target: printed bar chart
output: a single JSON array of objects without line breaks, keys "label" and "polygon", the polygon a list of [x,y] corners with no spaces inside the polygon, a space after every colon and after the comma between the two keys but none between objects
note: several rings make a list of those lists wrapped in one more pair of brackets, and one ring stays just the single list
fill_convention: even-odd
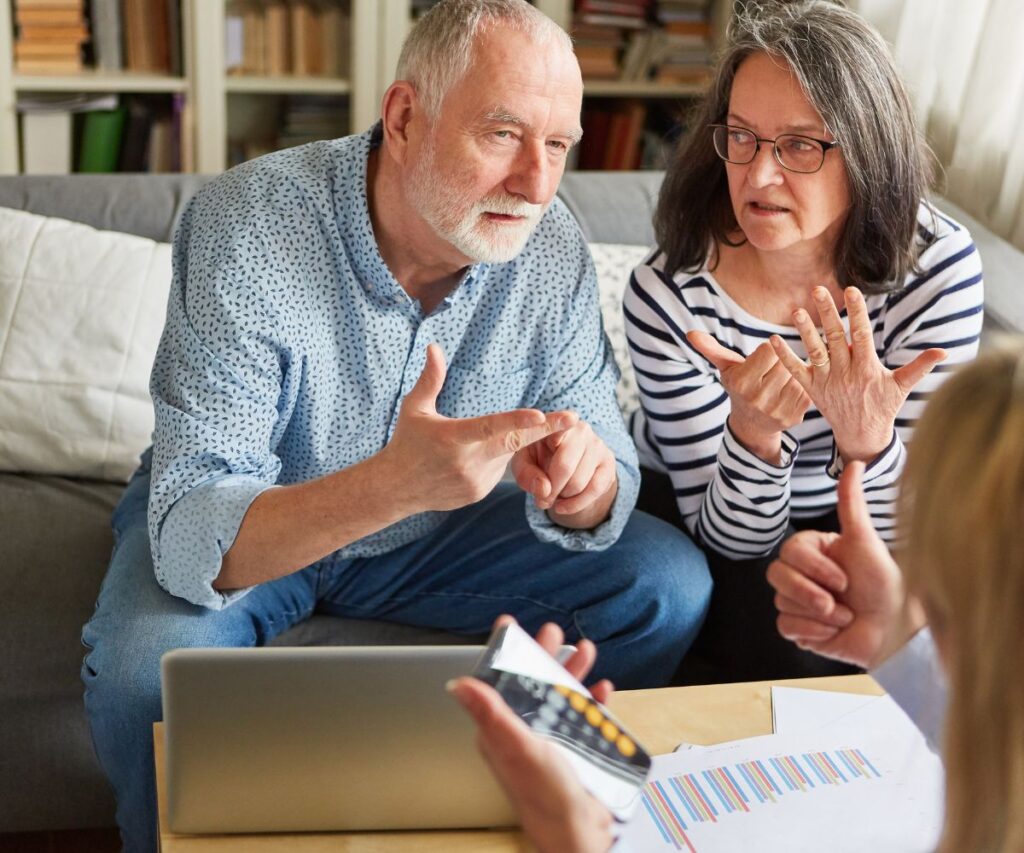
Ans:
[{"label": "printed bar chart", "polygon": [[644,810],[657,829],[666,846],[698,853],[687,831],[694,825],[721,820],[779,800],[789,794],[809,792],[813,789],[881,778],[881,774],[860,749],[847,748],[758,759],[653,781],[644,786],[641,800]]}]

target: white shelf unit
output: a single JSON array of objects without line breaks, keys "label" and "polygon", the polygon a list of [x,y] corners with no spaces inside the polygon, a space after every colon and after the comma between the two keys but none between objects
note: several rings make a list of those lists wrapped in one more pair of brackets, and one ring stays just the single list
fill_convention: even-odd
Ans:
[{"label": "white shelf unit", "polygon": [[195,171],[212,174],[224,170],[227,160],[227,99],[236,93],[277,95],[292,94],[346,95],[349,99],[351,131],[361,130],[373,123],[385,85],[380,76],[390,77],[408,21],[408,0],[350,0],[352,78],[300,77],[258,77],[228,76],[225,72],[225,0],[181,0],[181,37],[184,73],[181,77],[87,70],[73,75],[26,75],[13,73],[13,21],[11,0],[0,0],[0,174],[17,174],[20,150],[16,104],[19,93],[40,92],[183,93],[189,106]]},{"label": "white shelf unit", "polygon": [[[349,100],[350,133],[363,131],[376,120],[384,91],[390,83],[411,18],[411,0],[350,0],[351,78],[236,76],[225,73],[225,0],[181,0],[181,36],[184,73],[180,77],[122,73],[105,73],[88,70],[72,75],[51,76],[14,74],[13,60],[13,0],[0,0],[0,174],[15,174],[18,170],[20,147],[16,104],[19,93],[42,92],[183,93],[188,103],[195,171],[206,173],[218,173],[226,167],[228,136],[228,99],[235,95],[292,95],[301,94],[346,95]],[[586,83],[585,95],[602,98],[690,98],[702,92],[701,86],[595,80]],[[536,6],[565,28],[571,27],[573,0],[533,0]],[[711,0],[717,32],[721,30],[732,0]]]}]

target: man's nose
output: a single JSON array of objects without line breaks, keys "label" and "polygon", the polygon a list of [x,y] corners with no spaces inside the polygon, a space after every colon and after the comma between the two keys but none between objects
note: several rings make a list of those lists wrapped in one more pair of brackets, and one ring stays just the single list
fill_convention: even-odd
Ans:
[{"label": "man's nose", "polygon": [[506,184],[508,191],[523,198],[528,202],[534,204],[546,204],[550,199],[552,175],[552,167],[548,160],[546,146],[542,143],[530,143],[523,146],[516,158]]}]

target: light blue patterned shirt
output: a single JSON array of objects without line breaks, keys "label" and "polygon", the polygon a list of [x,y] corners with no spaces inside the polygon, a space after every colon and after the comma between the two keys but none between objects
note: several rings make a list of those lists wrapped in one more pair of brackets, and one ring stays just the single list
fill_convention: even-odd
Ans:
[{"label": "light blue patterned shirt", "polygon": [[[553,202],[519,257],[510,263],[472,265],[453,292],[427,317],[394,278],[378,252],[367,207],[366,167],[374,130],[364,134],[279,152],[239,166],[208,185],[189,203],[174,240],[172,283],[166,322],[150,382],[156,417],[148,522],[157,580],[168,592],[209,608],[221,608],[246,591],[219,592],[211,587],[251,502],[268,487],[312,480],[358,463],[381,450],[392,436],[401,402],[422,373],[428,343],[439,342],[448,362],[447,379],[437,402],[440,414],[466,418],[519,407],[577,411],[613,451],[618,461],[619,490],[608,520],[589,532],[558,527],[528,497],[526,515],[538,538],[574,550],[602,549],[616,541],[635,502],[640,477],[635,454],[613,394],[619,373],[601,325],[595,271],[579,226],[559,199]],[[443,523],[447,513],[425,511],[339,549],[334,559],[379,555],[431,533]]]}]

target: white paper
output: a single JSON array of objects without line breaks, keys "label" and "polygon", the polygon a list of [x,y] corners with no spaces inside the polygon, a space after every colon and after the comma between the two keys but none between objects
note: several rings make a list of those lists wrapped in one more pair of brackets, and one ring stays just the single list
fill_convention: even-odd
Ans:
[{"label": "white paper", "polygon": [[[820,729],[802,733],[752,738],[727,744],[655,757],[641,806],[623,832],[623,848],[646,853],[677,850],[699,853],[754,850],[764,853],[826,850],[855,852],[916,853],[934,850],[941,832],[944,779],[941,764],[909,719],[883,702],[870,702]],[[765,779],[751,771],[749,762],[759,762],[777,789],[758,797],[754,785],[765,786]],[[716,812],[687,811],[686,802],[700,806],[690,785],[693,781]],[[826,773],[829,760],[840,773]],[[731,794],[723,785],[735,781]],[[792,781],[787,786],[781,767]]]},{"label": "white paper", "polygon": [[513,623],[508,626],[501,646],[489,664],[492,669],[524,675],[549,684],[564,686],[590,698],[590,692],[518,625]]},{"label": "white paper", "polygon": [[771,687],[773,730],[776,734],[798,733],[820,728],[872,702],[883,700],[889,703],[894,702],[890,697],[785,687]]}]

